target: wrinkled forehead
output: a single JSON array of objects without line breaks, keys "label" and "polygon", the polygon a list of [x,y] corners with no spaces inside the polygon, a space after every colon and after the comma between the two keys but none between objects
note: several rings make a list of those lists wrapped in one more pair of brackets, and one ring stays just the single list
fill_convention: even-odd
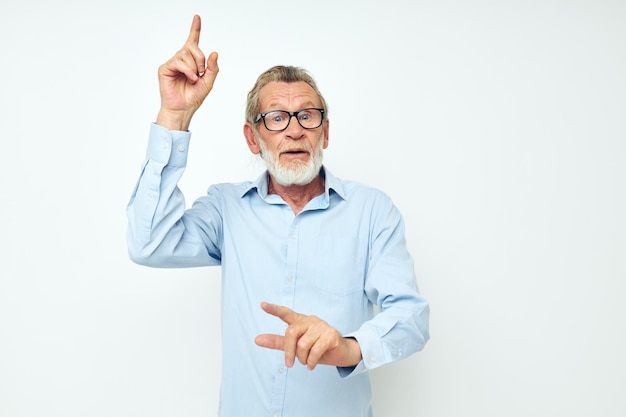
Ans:
[{"label": "wrinkled forehead", "polygon": [[259,94],[259,103],[261,111],[265,111],[270,109],[293,110],[297,110],[307,107],[321,107],[321,100],[313,88],[305,82],[301,81],[291,83],[272,81],[260,89]]}]

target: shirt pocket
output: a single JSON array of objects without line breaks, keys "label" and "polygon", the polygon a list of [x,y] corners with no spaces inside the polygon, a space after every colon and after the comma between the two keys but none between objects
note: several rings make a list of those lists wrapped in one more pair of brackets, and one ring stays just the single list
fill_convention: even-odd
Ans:
[{"label": "shirt pocket", "polygon": [[341,296],[349,295],[363,290],[367,255],[367,244],[365,240],[353,237],[320,236],[316,241],[315,250],[315,286],[325,292]]}]

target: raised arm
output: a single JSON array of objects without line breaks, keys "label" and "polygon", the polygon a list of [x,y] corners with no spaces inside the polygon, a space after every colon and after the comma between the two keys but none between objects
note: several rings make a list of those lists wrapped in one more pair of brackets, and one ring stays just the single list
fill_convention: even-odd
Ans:
[{"label": "raised arm", "polygon": [[212,89],[214,82],[219,70],[217,62],[218,53],[212,52],[207,59],[199,47],[199,41],[201,29],[201,21],[200,16],[194,15],[188,38],[182,48],[171,58],[159,67],[158,74],[161,102],[161,106],[157,118],[156,123],[170,130],[179,130],[184,131],[188,130],[192,117]]}]

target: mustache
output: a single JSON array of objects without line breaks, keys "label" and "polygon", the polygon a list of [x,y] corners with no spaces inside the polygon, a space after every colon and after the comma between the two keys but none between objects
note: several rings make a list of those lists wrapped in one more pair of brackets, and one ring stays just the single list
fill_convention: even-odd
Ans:
[{"label": "mustache", "polygon": [[307,143],[303,143],[301,144],[287,144],[279,148],[278,151],[280,153],[298,151],[305,151],[309,153],[312,153],[312,148]]}]

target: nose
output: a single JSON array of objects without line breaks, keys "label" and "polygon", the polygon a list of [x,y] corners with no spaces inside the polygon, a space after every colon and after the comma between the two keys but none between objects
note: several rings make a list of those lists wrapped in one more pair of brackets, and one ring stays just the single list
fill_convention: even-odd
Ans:
[{"label": "nose", "polygon": [[[287,137],[295,140],[300,139],[304,137],[304,128],[300,124],[296,115],[290,115],[290,121],[285,131]],[[296,120],[292,120],[292,118],[295,119]]]}]

